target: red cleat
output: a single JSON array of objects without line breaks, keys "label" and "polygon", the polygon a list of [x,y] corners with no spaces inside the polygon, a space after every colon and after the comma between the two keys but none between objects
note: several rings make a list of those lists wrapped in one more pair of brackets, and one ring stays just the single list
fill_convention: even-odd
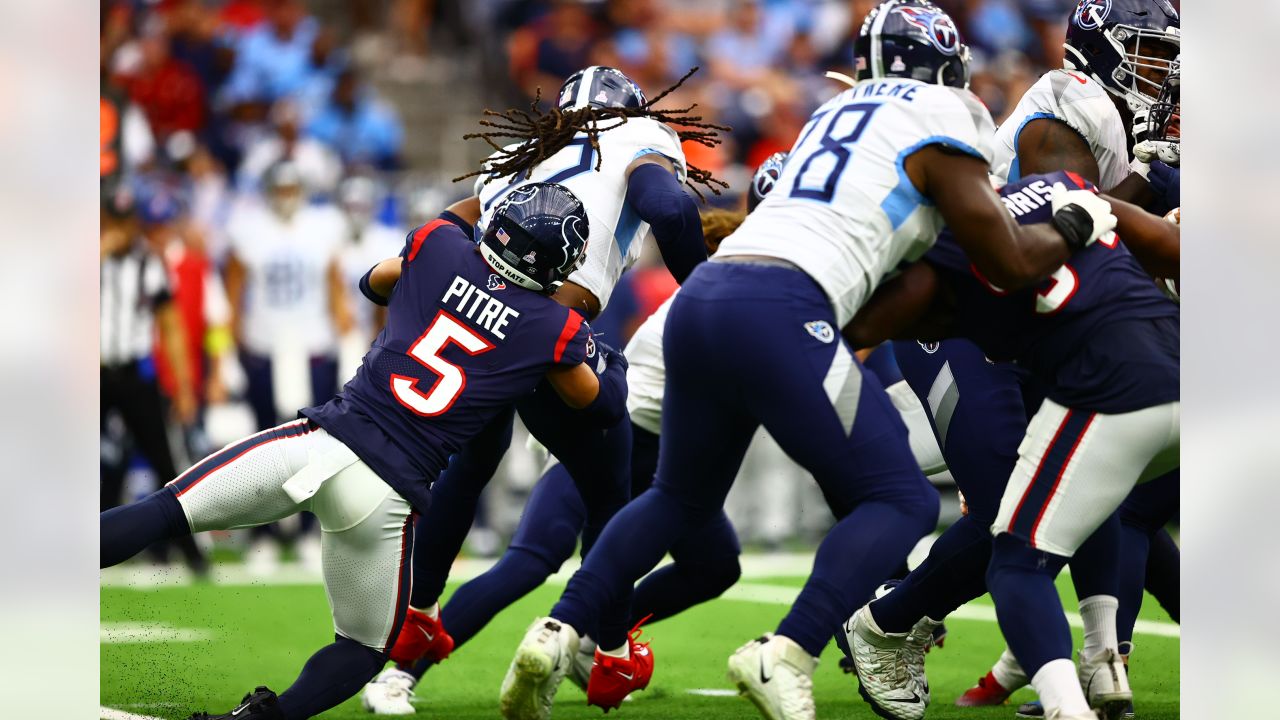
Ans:
[{"label": "red cleat", "polygon": [[1001,686],[992,673],[988,672],[986,676],[978,681],[978,685],[969,689],[956,700],[955,705],[961,707],[975,707],[992,706],[1004,704],[1013,692]]},{"label": "red cleat", "polygon": [[587,704],[601,707],[605,713],[618,707],[631,692],[645,689],[649,683],[654,670],[654,659],[648,643],[635,642],[640,634],[640,627],[649,617],[645,617],[629,632],[628,643],[629,655],[625,659],[604,654],[597,647],[587,687]]},{"label": "red cleat", "polygon": [[402,666],[412,665],[421,659],[427,659],[433,662],[439,662],[447,658],[454,648],[454,641],[444,628],[438,617],[434,619],[424,612],[411,607],[407,611],[403,625],[394,645],[389,653],[390,659]]}]

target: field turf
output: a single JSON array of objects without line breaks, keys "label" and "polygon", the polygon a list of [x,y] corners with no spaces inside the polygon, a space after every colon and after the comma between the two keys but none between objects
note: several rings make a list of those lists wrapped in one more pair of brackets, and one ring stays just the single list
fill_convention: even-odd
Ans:
[{"label": "field turf", "polygon": [[[197,710],[226,712],[254,685],[264,684],[282,692],[314,649],[332,640],[332,628],[324,593],[319,584],[205,584],[148,588],[104,586],[101,592],[102,629],[100,693],[102,706],[149,718],[180,719]],[[725,658],[747,639],[773,628],[787,607],[780,598],[802,583],[802,577],[757,577],[739,584],[739,596],[756,599],[719,599],[647,628],[657,663],[652,685],[610,716],[623,720],[696,718],[707,719],[760,717],[745,699],[726,695],[730,688],[724,677]],[[499,615],[477,638],[427,675],[415,698],[417,717],[444,720],[497,717],[497,694],[505,669],[527,623],[550,608],[560,588],[546,585]],[[934,699],[927,718],[976,720],[1013,718],[1014,707],[962,709],[953,706],[954,699],[986,671],[1003,647],[996,625],[987,619],[952,619],[945,647],[930,654],[927,666]],[[1157,622],[1164,634],[1138,634],[1131,672],[1139,720],[1171,720],[1179,717],[1179,638],[1166,636],[1173,630],[1168,617],[1149,596],[1143,608],[1142,619]],[[824,654],[814,680],[818,718],[875,718],[869,707],[858,699],[854,680],[838,669],[839,650],[832,643]],[[599,718],[601,710],[585,706],[585,695],[566,681],[558,696],[554,718]],[[332,720],[367,718],[357,697],[321,716]],[[989,616],[989,597],[965,607],[967,618]],[[1068,609],[1076,607],[1068,581],[1060,582]],[[1029,690],[1015,694],[1012,704],[1034,698]]]}]

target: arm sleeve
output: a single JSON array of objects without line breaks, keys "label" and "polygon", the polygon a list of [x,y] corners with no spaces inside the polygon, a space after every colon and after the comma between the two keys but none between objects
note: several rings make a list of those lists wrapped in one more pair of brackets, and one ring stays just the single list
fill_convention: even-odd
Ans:
[{"label": "arm sleeve", "polygon": [[683,283],[695,266],[707,258],[700,219],[695,200],[685,192],[674,175],[658,164],[646,163],[633,170],[628,180],[626,200],[641,219],[649,223],[665,263],[677,281]]},{"label": "arm sleeve", "polygon": [[626,375],[629,365],[622,353],[602,343],[596,341],[596,357],[593,368],[597,373],[600,388],[596,397],[589,405],[579,411],[602,428],[613,427],[625,417],[628,392]]},{"label": "arm sleeve", "polygon": [[372,289],[370,282],[370,277],[375,265],[360,278],[359,283],[359,289],[366,298],[373,303],[384,307],[388,305],[389,299],[382,296]]}]

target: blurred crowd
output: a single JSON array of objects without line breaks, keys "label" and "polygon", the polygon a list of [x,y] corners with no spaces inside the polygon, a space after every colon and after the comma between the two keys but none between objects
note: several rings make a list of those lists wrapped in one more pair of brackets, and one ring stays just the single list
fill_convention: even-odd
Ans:
[{"label": "blurred crowd", "polygon": [[[624,70],[653,98],[697,66],[700,70],[664,100],[666,108],[698,104],[701,116],[734,129],[717,149],[687,143],[688,160],[731,183],[714,204],[737,204],[751,170],[771,152],[788,149],[811,111],[840,88],[824,71],[853,74],[853,40],[873,0],[448,0],[104,0],[101,6],[101,83],[103,507],[124,502],[231,439],[291,419],[297,408],[327,399],[353,370],[382,320],[354,289],[359,276],[374,262],[397,252],[407,229],[424,222],[471,188],[440,181],[469,171],[486,151],[456,137],[474,127],[480,112],[552,97],[564,78],[583,66],[600,63]],[[1000,121],[1043,70],[1061,64],[1061,41],[1074,0],[936,0],[954,16],[974,52],[972,87]],[[746,539],[777,545],[829,522],[810,484],[775,481],[800,471],[765,446],[730,507]],[[676,285],[660,263],[647,259],[626,276],[596,328],[619,346]],[[517,440],[494,492],[501,495],[484,526],[508,530],[539,468]],[[271,528],[244,540],[252,550],[287,540],[304,558],[315,553],[305,528]],[[481,550],[496,550],[498,534],[480,532],[475,542]],[[199,568],[198,549],[183,547],[189,561]]]}]

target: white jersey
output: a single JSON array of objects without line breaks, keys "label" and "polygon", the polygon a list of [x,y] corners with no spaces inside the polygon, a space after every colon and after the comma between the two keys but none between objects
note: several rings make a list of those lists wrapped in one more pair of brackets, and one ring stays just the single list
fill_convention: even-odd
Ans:
[{"label": "white jersey", "polygon": [[[627,189],[626,169],[634,159],[650,154],[658,154],[670,160],[676,168],[679,181],[684,183],[686,175],[685,160],[677,133],[666,125],[648,118],[633,118],[617,127],[599,134],[601,163],[599,172],[595,170],[597,158],[585,134],[580,134],[562,150],[534,167],[528,175],[513,183],[507,178],[497,178],[487,183],[477,182],[476,192],[483,208],[479,227],[487,226],[493,211],[510,190],[527,182],[555,182],[567,187],[583,204],[589,219],[590,235],[583,265],[566,279],[587,289],[598,299],[602,310],[606,306],[622,272],[635,264],[652,233],[649,224],[641,220],[625,201]],[[607,121],[607,126],[619,121]]]},{"label": "white jersey", "polygon": [[1022,177],[1017,156],[1017,142],[1022,129],[1030,122],[1037,119],[1054,118],[1073,128],[1090,147],[1099,167],[1101,186],[1105,189],[1114,188],[1130,174],[1126,128],[1110,95],[1100,84],[1082,74],[1065,70],[1054,70],[1043,75],[1024,95],[1006,122],[996,131],[995,158],[992,164],[992,173],[1005,182],[1016,182]]},{"label": "white jersey", "polygon": [[341,215],[333,210],[308,205],[300,208],[288,222],[264,206],[248,207],[231,222],[228,231],[230,247],[246,270],[242,323],[245,349],[256,354],[269,355],[282,343],[294,344],[309,355],[327,355],[336,352],[336,335],[331,316],[328,271],[341,249],[345,227]]},{"label": "white jersey", "polygon": [[905,261],[917,260],[932,246],[943,223],[941,215],[918,191],[904,172],[904,159],[927,145],[939,144],[990,161],[994,124],[986,108],[970,91],[906,79],[867,80],[829,100],[813,114],[798,139],[775,187],[741,226],[720,245],[718,256],[757,255],[776,257],[794,263],[821,286],[832,303],[839,325],[846,325],[884,277]]},{"label": "white jersey", "polygon": [[665,382],[665,365],[663,355],[663,331],[670,306],[675,298],[675,293],[656,309],[636,330],[623,352],[629,363],[626,376],[628,389],[627,406],[632,422],[643,429],[658,435],[661,431],[662,400]]},{"label": "white jersey", "polygon": [[374,336],[374,306],[358,290],[360,279],[375,265],[386,259],[398,256],[406,244],[406,233],[381,223],[371,221],[356,239],[344,243],[340,256],[340,268],[358,334],[364,341],[365,346]]}]

